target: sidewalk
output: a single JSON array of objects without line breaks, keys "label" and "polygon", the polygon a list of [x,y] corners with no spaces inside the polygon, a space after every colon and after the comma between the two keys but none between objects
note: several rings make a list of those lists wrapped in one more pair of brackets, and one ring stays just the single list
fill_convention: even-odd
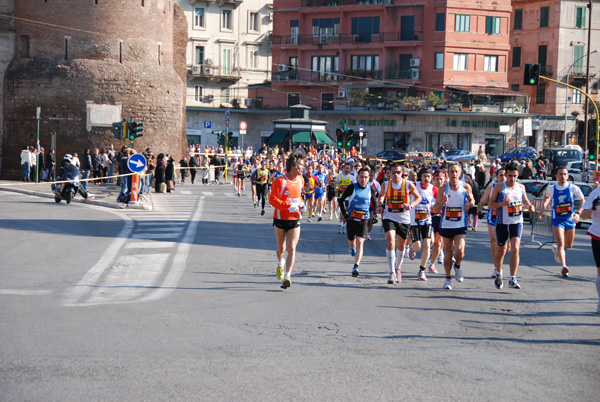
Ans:
[{"label": "sidewalk", "polygon": [[[95,185],[91,183],[87,185],[89,192],[95,196],[93,199],[85,199],[79,194],[73,198],[72,202],[84,203],[118,209],[131,209],[152,210],[153,206],[152,202],[151,195],[145,195],[140,198],[138,205],[132,205],[117,202],[117,198],[120,191],[120,187],[113,183],[105,183],[101,185]],[[37,183],[33,183],[17,181],[0,180],[0,191],[7,191],[21,193],[35,196],[48,198],[53,200],[54,196],[49,182]]]}]

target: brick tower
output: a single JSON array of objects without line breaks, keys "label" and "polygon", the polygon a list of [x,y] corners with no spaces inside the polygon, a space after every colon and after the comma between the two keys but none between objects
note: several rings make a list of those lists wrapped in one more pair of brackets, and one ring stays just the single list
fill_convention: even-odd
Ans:
[{"label": "brick tower", "polygon": [[57,160],[67,153],[82,152],[84,148],[105,147],[112,142],[118,150],[123,143],[113,137],[112,128],[102,124],[90,124],[90,107],[108,104],[113,112],[120,104],[122,116],[144,123],[143,137],[136,139],[134,146],[140,152],[150,146],[154,152],[164,152],[180,158],[186,149],[185,128],[185,86],[186,80],[185,49],[187,38],[187,25],[182,9],[171,0],[18,0],[14,7],[15,55],[6,72],[4,86],[4,121],[2,175],[4,179],[19,178],[20,164],[19,154],[23,145],[35,145],[37,127],[36,108],[41,107],[40,130],[40,144],[49,150],[51,133],[56,133]]}]

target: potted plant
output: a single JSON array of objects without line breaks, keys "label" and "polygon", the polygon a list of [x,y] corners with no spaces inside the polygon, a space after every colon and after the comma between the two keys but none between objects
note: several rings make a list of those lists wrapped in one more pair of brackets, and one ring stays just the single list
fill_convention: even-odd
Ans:
[{"label": "potted plant", "polygon": [[434,92],[430,92],[425,99],[427,100],[428,106],[428,110],[432,111],[436,109],[440,110],[449,108],[448,107],[444,99],[439,95]]}]

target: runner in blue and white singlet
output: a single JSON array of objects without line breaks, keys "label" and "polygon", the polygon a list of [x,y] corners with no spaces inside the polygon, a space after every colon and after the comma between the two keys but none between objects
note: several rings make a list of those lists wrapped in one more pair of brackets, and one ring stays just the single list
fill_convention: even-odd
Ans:
[{"label": "runner in blue and white singlet", "polygon": [[[498,265],[498,245],[496,237],[497,209],[488,208],[487,219],[488,234],[490,241],[490,250],[494,266],[492,275],[491,277],[495,279]],[[479,213],[483,210],[483,206],[487,204],[491,194],[496,185],[505,182],[506,178],[506,171],[502,167],[494,171],[496,177],[493,184],[486,189],[482,198],[478,206]]]}]

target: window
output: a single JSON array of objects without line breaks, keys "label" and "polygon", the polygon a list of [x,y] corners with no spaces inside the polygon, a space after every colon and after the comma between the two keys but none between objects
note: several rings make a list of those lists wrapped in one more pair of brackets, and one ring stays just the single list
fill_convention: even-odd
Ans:
[{"label": "window", "polygon": [[288,97],[287,95],[288,101],[288,107],[300,104],[300,93],[288,93]]},{"label": "window", "polygon": [[259,14],[256,12],[251,12],[249,13],[249,17],[248,28],[249,32],[259,32]]},{"label": "window", "polygon": [[462,54],[456,53],[454,54],[453,63],[453,69],[457,71],[467,71],[468,67],[468,55],[466,54]]},{"label": "window", "polygon": [[222,87],[221,90],[221,103],[230,103],[230,88],[228,87]]},{"label": "window", "polygon": [[318,80],[321,81],[333,80],[337,80],[337,74],[330,74],[333,72],[337,72],[339,67],[339,56],[312,56],[312,73],[318,73]]},{"label": "window", "polygon": [[352,70],[357,70],[368,71],[379,70],[379,55],[354,55],[351,57],[352,65]]},{"label": "window", "polygon": [[514,12],[514,22],[513,29],[516,30],[522,30],[523,16],[523,9],[515,9]]},{"label": "window", "polygon": [[232,71],[231,64],[232,54],[232,50],[231,48],[227,48],[222,50],[222,58],[221,71],[222,75],[227,76],[231,75]]},{"label": "window", "polygon": [[438,53],[435,53],[435,62],[434,69],[438,70],[442,70],[444,67],[444,53],[440,53],[442,52]]},{"label": "window", "polygon": [[369,43],[372,39],[372,35],[378,35],[380,32],[380,17],[361,17],[359,18],[352,18],[352,33],[355,37],[355,42]]},{"label": "window", "polygon": [[540,8],[540,23],[539,27],[542,28],[547,28],[549,25],[549,14],[550,8],[547,6]]},{"label": "window", "polygon": [[582,95],[580,91],[575,89],[573,90],[572,99],[572,104],[581,104],[582,102]]},{"label": "window", "polygon": [[193,25],[194,28],[205,28],[204,9],[205,8],[195,8],[194,18]]},{"label": "window", "polygon": [[466,15],[456,14],[455,17],[455,32],[470,32],[470,15]]},{"label": "window", "polygon": [[411,67],[410,62],[413,57],[412,53],[410,54],[400,54],[399,57],[399,71],[402,75],[402,73],[406,73],[410,74]]},{"label": "window", "polygon": [[197,102],[201,102],[203,97],[203,87],[201,86],[196,86],[194,87],[195,91],[194,96],[194,100]]},{"label": "window", "polygon": [[487,72],[498,72],[498,56],[491,56],[485,55],[484,58],[484,71]]},{"label": "window", "polygon": [[512,58],[512,67],[520,67],[521,65],[521,47],[513,47]]},{"label": "window", "polygon": [[334,110],[334,99],[335,95],[334,93],[324,92],[325,93],[321,93],[321,110]]},{"label": "window", "polygon": [[445,31],[445,21],[446,21],[444,13],[440,13],[436,14],[436,20],[435,31],[437,32],[441,32]]},{"label": "window", "polygon": [[585,28],[585,19],[586,7],[577,7],[576,10],[576,20],[575,27],[578,28]]},{"label": "window", "polygon": [[252,48],[250,48],[249,51],[249,60],[248,64],[249,68],[255,69],[258,68],[258,49]]},{"label": "window", "polygon": [[514,91],[518,92],[520,91],[520,87],[519,84],[512,84],[511,86],[511,90]]},{"label": "window", "polygon": [[410,41],[417,40],[417,37],[414,32],[414,16],[401,16],[401,36],[400,41]]},{"label": "window", "polygon": [[500,17],[494,17],[486,16],[486,34],[500,34],[500,25],[501,21]]},{"label": "window", "polygon": [[222,21],[221,28],[225,30],[231,30],[232,28],[232,11],[230,10],[222,10]]},{"label": "window", "polygon": [[584,59],[584,45],[574,45],[573,48],[573,72],[577,74],[581,74],[583,73]]},{"label": "window", "polygon": [[204,46],[196,46],[195,49],[195,64],[198,65],[204,64]]},{"label": "window", "polygon": [[545,83],[540,83],[536,88],[536,104],[545,104]]},{"label": "window", "polygon": [[299,20],[291,20],[290,23],[290,44],[298,44],[299,26]]},{"label": "window", "polygon": [[339,35],[340,31],[340,18],[328,18],[326,19],[313,19],[313,36],[326,36]]},{"label": "window", "polygon": [[298,78],[298,57],[290,57],[289,59],[288,74],[289,80],[297,80]]}]

